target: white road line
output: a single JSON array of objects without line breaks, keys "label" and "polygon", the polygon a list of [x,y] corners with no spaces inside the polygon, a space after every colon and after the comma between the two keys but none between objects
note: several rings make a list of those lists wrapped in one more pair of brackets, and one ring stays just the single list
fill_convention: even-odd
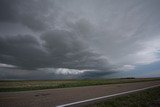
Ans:
[{"label": "white road line", "polygon": [[158,85],[156,85],[152,86],[139,89],[128,91],[114,94],[100,97],[90,99],[79,101],[66,104],[55,106],[58,107],[64,107],[73,105],[83,103],[97,100],[111,97],[121,95],[130,93],[144,90],[156,87],[160,86],[160,84]]}]

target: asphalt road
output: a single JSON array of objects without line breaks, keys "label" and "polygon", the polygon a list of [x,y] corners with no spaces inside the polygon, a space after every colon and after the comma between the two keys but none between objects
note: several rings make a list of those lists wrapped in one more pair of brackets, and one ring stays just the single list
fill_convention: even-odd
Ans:
[{"label": "asphalt road", "polygon": [[[105,96],[110,95],[131,91],[144,88],[153,86],[158,85],[160,85],[160,81],[152,81],[148,82],[143,82],[131,83],[119,84],[105,85],[95,86],[81,87],[71,88],[53,89],[31,91],[17,92],[1,92],[0,95],[0,107],[54,107],[60,105],[82,101],[90,99],[97,98]],[[74,106],[79,106],[84,104],[82,103],[83,104],[73,105]],[[101,100],[105,100],[103,99],[98,99]],[[86,102],[89,103],[91,102]]]}]

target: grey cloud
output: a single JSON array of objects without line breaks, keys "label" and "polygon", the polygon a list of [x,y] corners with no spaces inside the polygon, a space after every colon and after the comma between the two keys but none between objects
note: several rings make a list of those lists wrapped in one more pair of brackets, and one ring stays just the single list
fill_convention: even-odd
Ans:
[{"label": "grey cloud", "polygon": [[28,80],[41,80],[45,79],[43,80],[56,79],[94,79],[105,78],[106,75],[109,75],[115,73],[111,71],[112,72],[100,71],[88,71],[83,73],[77,74],[58,74],[54,73],[57,71],[50,72],[43,70],[30,70],[14,69],[4,68],[0,68],[1,75],[0,76],[1,79],[9,79],[13,80],[17,79]]},{"label": "grey cloud", "polygon": [[5,79],[9,80],[7,79],[16,80],[18,79],[23,80],[41,80],[45,79],[43,80],[54,79],[60,79],[55,77],[58,77],[53,73],[48,73],[43,71],[29,70],[15,69],[4,68],[0,68],[1,75],[0,76],[1,79]]},{"label": "grey cloud", "polygon": [[[0,22],[3,22],[20,23],[34,31],[41,31],[45,30],[50,27],[46,24],[49,23],[47,19],[49,10],[50,10],[53,5],[53,1],[47,0],[48,1],[38,0],[39,1],[33,0],[26,1],[16,0],[11,0],[13,1],[7,0],[0,0]],[[56,10],[56,5],[55,8]],[[52,19],[54,18],[53,16]]]},{"label": "grey cloud", "polygon": [[77,35],[72,32],[61,30],[56,30],[48,32],[47,32],[41,35],[39,39],[33,36],[29,35],[6,36],[0,36],[0,49],[1,47],[0,56],[0,62],[2,63],[11,64],[23,69],[34,69],[51,67],[55,68],[59,68],[80,69],[89,69],[106,70],[110,69],[109,64],[105,59],[100,58],[101,56],[100,54],[96,53],[80,41],[77,37]]},{"label": "grey cloud", "polygon": [[52,31],[44,34],[42,37],[42,38],[45,42],[45,45],[44,45],[47,51],[48,50],[50,52],[52,60],[53,60],[53,65],[54,67],[76,69],[107,69],[110,67],[107,67],[108,63],[106,59],[106,61],[99,58],[102,55],[98,55],[97,53],[92,52],[92,50],[88,49],[90,48],[86,46],[84,42],[84,45],[83,42],[79,41],[79,37],[77,37],[77,34],[73,32],[66,31],[60,30],[55,30],[57,31]]},{"label": "grey cloud", "polygon": [[[5,0],[0,0],[0,25],[2,22],[6,29],[3,33],[10,32],[11,35],[0,35],[0,63],[9,64],[17,66],[21,69],[34,70],[41,68],[60,68],[77,69],[81,70],[86,69],[94,69],[98,72],[93,71],[84,73],[81,77],[93,77],[96,75],[107,75],[107,73],[113,72],[112,69],[121,69],[125,67],[132,67],[144,61],[144,64],[148,64],[159,60],[157,56],[159,56],[157,53],[160,48],[159,46],[160,34],[159,30],[160,26],[160,4],[159,0],[133,0],[135,1],[127,0],[116,1],[110,0],[82,0],[78,1],[72,0],[67,1],[65,0],[44,0],[11,0],[13,1]],[[18,27],[14,27],[16,33],[12,35],[10,31],[7,30],[12,22],[12,26],[16,24],[23,27],[17,36]],[[26,27],[31,30],[25,30]]]},{"label": "grey cloud", "polygon": [[15,36],[0,36],[0,62],[3,63],[10,64],[24,68],[29,69],[31,69],[39,67],[43,67],[43,66],[48,63],[43,63],[49,58],[46,55],[45,51],[41,49],[40,45],[38,41],[34,36],[28,35],[19,35]]},{"label": "grey cloud", "polygon": [[108,72],[104,71],[100,70],[102,71],[87,71],[77,76],[77,78],[83,79],[87,78],[85,79],[94,79],[105,78],[106,75],[108,75],[116,73],[117,72],[109,71],[110,70],[106,71]]},{"label": "grey cloud", "polygon": [[0,0],[0,22],[5,22],[3,21],[8,22],[9,21],[10,22],[14,22],[16,20],[15,16],[14,12],[15,13],[13,5],[14,5],[14,2],[9,0]]}]

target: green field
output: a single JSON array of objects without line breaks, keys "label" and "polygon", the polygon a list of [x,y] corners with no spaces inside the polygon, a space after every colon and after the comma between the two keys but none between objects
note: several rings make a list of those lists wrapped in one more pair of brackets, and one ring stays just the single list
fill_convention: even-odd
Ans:
[{"label": "green field", "polygon": [[85,106],[88,107],[160,107],[160,87],[156,87],[158,88],[149,89],[144,91],[134,93],[119,97],[116,97],[108,100],[104,102],[94,103],[96,104]]},{"label": "green field", "polygon": [[2,80],[0,82],[0,92],[5,92],[22,91],[35,90],[48,89],[59,88],[76,87],[86,86],[101,85],[113,84],[126,83],[136,82],[149,81],[153,81],[160,80],[160,78],[149,78],[141,79],[143,78],[136,79],[131,78],[127,79],[108,79],[92,80],[20,80],[22,81],[18,80],[10,80],[6,81]]}]

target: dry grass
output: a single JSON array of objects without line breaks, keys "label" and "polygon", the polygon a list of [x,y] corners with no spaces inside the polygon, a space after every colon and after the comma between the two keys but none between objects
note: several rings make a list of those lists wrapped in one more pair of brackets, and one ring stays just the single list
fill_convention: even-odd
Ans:
[{"label": "dry grass", "polygon": [[25,80],[17,81],[19,80],[15,81],[16,80],[12,81],[11,80],[9,81],[0,81],[0,92],[21,91],[35,90],[46,89],[60,88],[75,87],[87,86],[98,85],[116,84],[121,83],[139,82],[145,81],[149,81],[160,80],[159,78],[146,78],[144,79],[108,79],[92,80]]},{"label": "dry grass", "polygon": [[98,103],[92,105],[86,106],[89,107],[160,107],[160,87],[158,87],[156,88],[150,89],[143,91],[135,93],[129,94],[125,96],[117,97],[111,99],[104,102]]}]

